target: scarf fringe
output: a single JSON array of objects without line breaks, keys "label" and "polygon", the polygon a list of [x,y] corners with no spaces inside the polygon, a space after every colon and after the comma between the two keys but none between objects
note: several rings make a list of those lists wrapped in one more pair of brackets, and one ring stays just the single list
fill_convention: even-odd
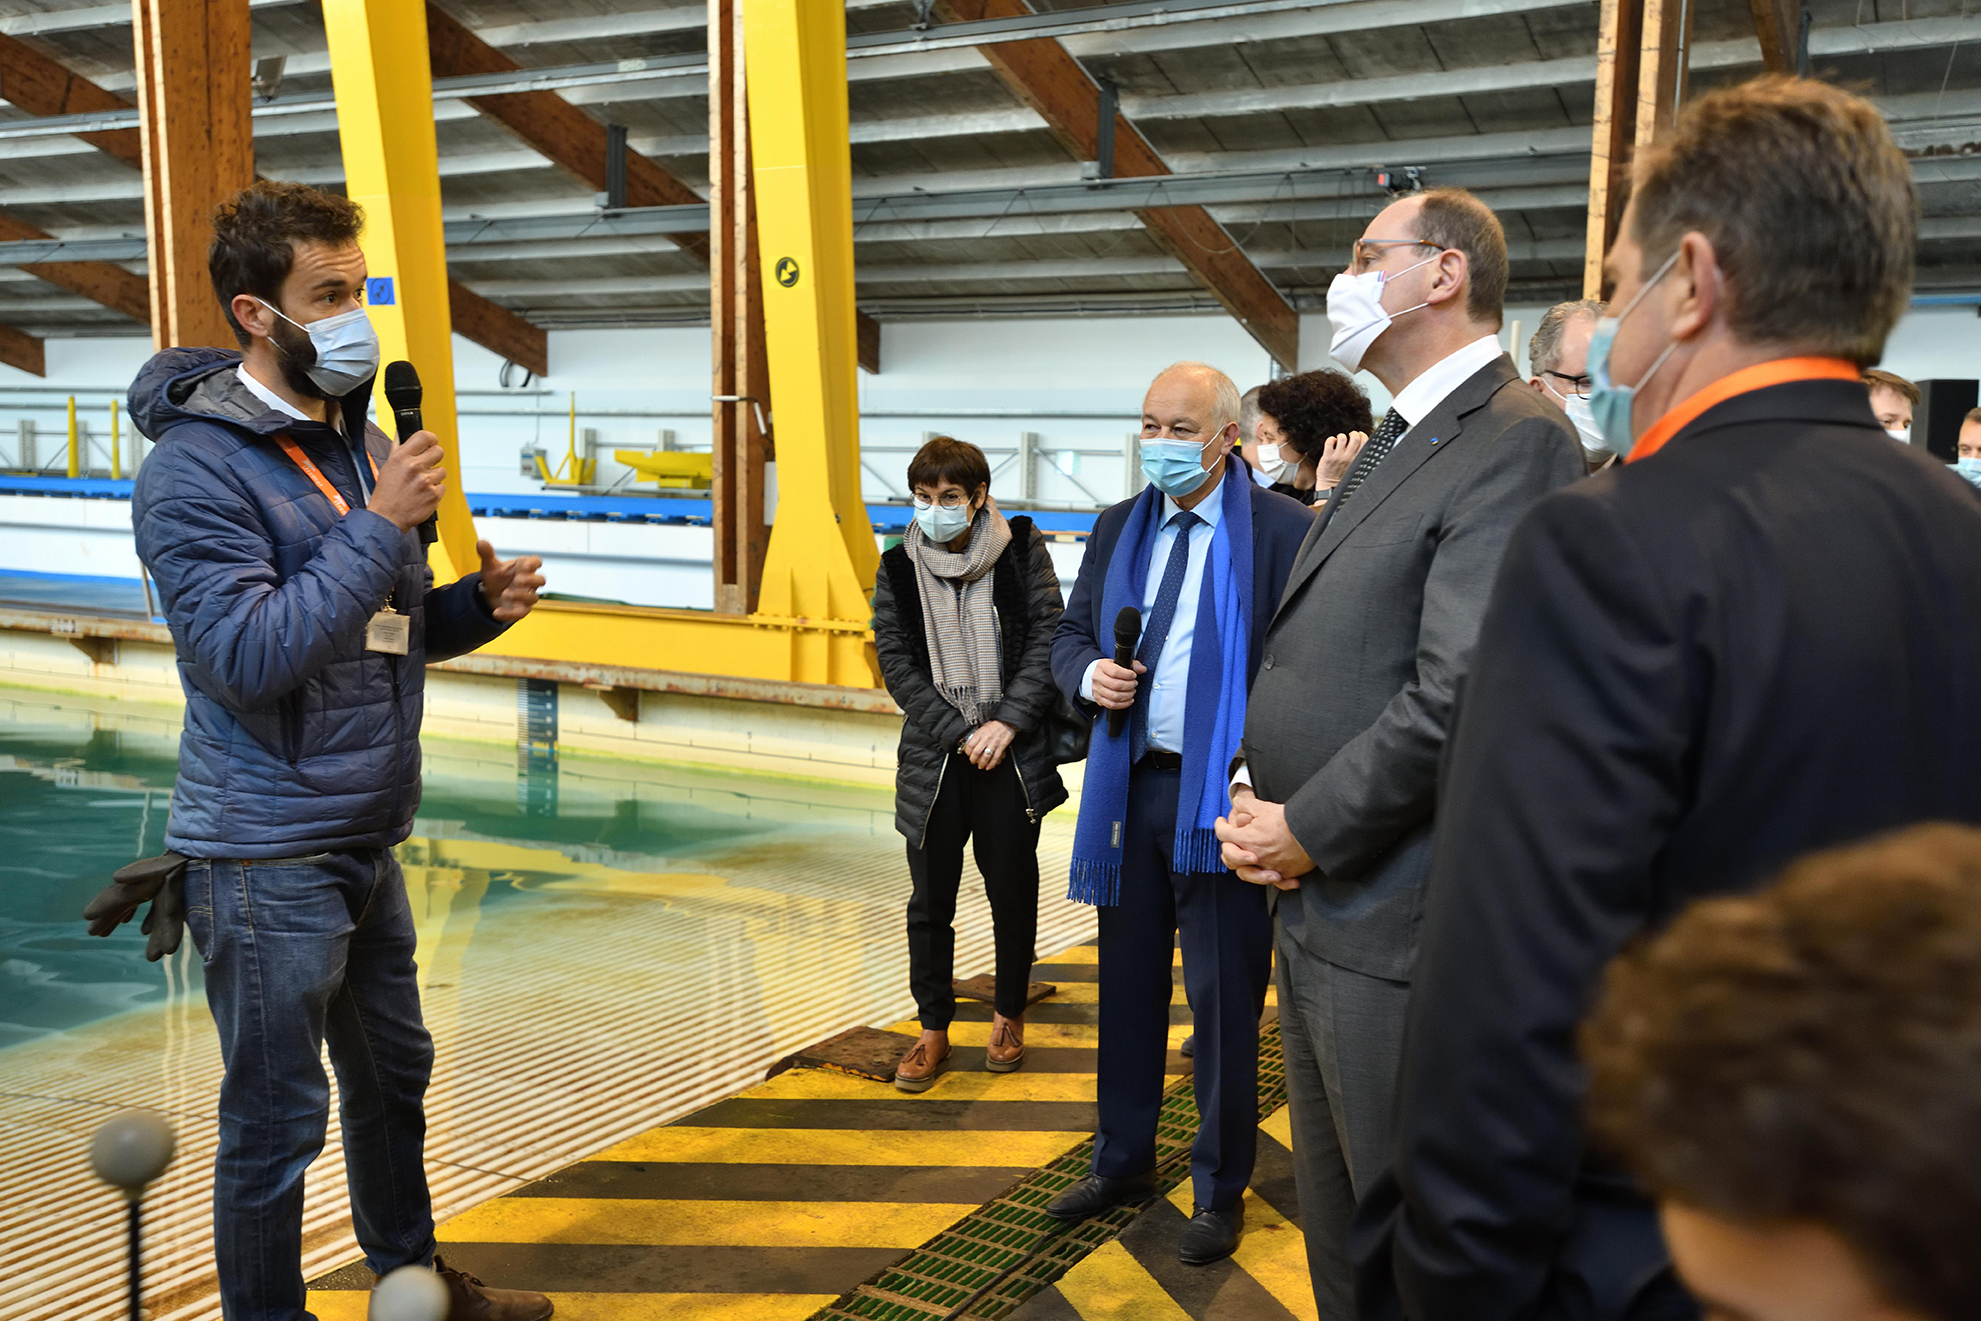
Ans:
[{"label": "scarf fringe", "polygon": [[1068,901],[1093,906],[1116,906],[1119,899],[1121,865],[1117,862],[1075,858],[1072,862],[1069,873]]},{"label": "scarf fringe", "polygon": [[1218,874],[1228,870],[1222,860],[1220,844],[1213,829],[1193,826],[1179,826],[1174,838],[1172,864],[1177,873],[1200,874]]}]

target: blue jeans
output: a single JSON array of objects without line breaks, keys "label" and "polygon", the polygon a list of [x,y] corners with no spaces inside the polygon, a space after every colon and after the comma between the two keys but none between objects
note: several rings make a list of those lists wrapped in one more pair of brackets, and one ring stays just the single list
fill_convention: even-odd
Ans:
[{"label": "blue jeans", "polygon": [[371,1269],[381,1274],[404,1264],[430,1264],[434,1250],[433,1220],[423,1162],[424,1097],[433,1061],[432,1042],[422,1023],[414,959],[415,935],[401,870],[388,850],[355,850],[273,861],[198,860],[189,865],[185,879],[188,926],[204,961],[205,984],[224,1059],[214,1206],[216,1255],[224,1316],[230,1321],[301,1321],[308,1316],[300,1259],[305,1170],[323,1148],[330,1092],[320,1058],[326,1040],[338,1080],[348,1187],[357,1237]]}]

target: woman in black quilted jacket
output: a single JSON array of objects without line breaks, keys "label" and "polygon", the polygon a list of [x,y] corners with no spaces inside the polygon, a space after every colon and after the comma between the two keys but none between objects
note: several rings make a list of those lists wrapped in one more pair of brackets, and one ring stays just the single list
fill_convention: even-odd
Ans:
[{"label": "woman in black quilted jacket", "polygon": [[1023,1018],[1037,926],[1039,823],[1068,796],[1052,762],[1050,718],[1057,696],[1050,668],[1050,641],[1063,609],[1057,575],[1040,534],[1027,517],[1004,518],[989,495],[990,469],[981,450],[966,442],[940,436],[926,443],[907,467],[916,516],[901,544],[885,552],[875,587],[873,629],[886,688],[905,712],[898,757],[896,825],[905,837],[912,890],[907,915],[911,983],[924,1032],[898,1065],[894,1084],[906,1092],[926,1091],[951,1055],[948,1029],[955,1013],[953,920],[966,840],[970,840],[994,920],[996,987],[985,1063],[992,1072],[1014,1071],[1023,1059]]}]

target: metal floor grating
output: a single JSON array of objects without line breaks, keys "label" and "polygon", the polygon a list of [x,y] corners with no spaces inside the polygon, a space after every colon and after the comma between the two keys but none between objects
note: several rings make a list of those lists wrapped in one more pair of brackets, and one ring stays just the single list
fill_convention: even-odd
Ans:
[{"label": "metal floor grating", "polygon": [[[813,1321],[858,1318],[862,1321],[1000,1321],[1134,1223],[1143,1211],[1189,1177],[1188,1157],[1198,1126],[1192,1079],[1185,1077],[1166,1090],[1159,1114],[1157,1138],[1157,1195],[1147,1201],[1115,1207],[1103,1215],[1071,1223],[1047,1217],[1043,1209],[1053,1196],[1088,1174],[1093,1144],[1090,1138],[954,1226],[899,1263],[814,1315]],[[1262,1120],[1286,1103],[1280,1032],[1276,1021],[1262,1029],[1259,1053],[1259,1110]]]}]

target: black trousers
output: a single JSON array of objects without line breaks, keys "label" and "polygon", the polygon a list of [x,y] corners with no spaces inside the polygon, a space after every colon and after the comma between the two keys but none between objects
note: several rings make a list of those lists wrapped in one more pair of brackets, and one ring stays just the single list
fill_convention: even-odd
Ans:
[{"label": "black trousers", "polygon": [[1120,1179],[1153,1170],[1173,989],[1172,958],[1180,937],[1183,979],[1194,1026],[1194,1090],[1201,1121],[1191,1157],[1195,1204],[1223,1212],[1237,1206],[1252,1175],[1256,1151],[1258,1025],[1272,968],[1272,925],[1263,888],[1242,881],[1228,871],[1204,874],[1174,872],[1171,865],[1180,773],[1150,768],[1145,761],[1131,773],[1118,904],[1099,909],[1100,1026],[1097,1093],[1099,1117],[1092,1173]]},{"label": "black trousers", "polygon": [[977,770],[961,753],[952,753],[931,811],[923,845],[907,844],[907,859],[913,889],[906,913],[911,985],[923,1029],[946,1031],[954,1016],[954,915],[962,877],[964,843],[970,841],[992,915],[995,947],[995,1009],[1007,1017],[1022,1016],[1035,951],[1039,882],[1037,855],[1039,824],[1027,819],[1024,789],[1011,755],[990,771]]}]

